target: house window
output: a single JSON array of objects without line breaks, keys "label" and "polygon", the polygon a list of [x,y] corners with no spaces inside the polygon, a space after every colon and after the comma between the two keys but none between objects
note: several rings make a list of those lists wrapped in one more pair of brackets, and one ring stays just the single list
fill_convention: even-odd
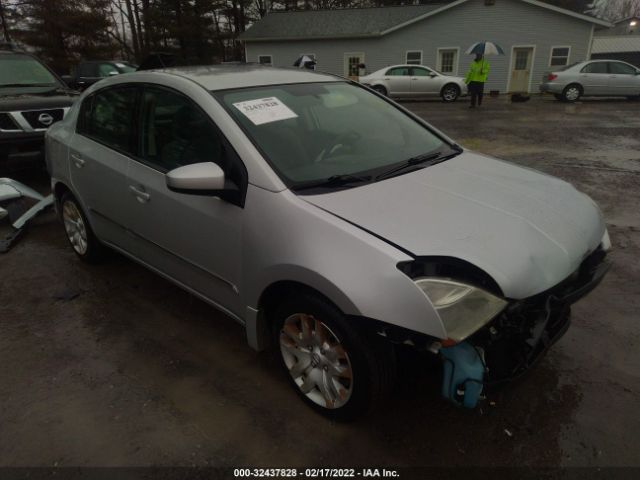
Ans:
[{"label": "house window", "polygon": [[438,57],[437,70],[444,74],[453,75],[457,74],[457,64],[458,48],[444,48],[442,49],[438,49]]},{"label": "house window", "polygon": [[262,65],[271,65],[273,64],[272,59],[272,55],[259,55],[258,58],[258,63]]},{"label": "house window", "polygon": [[565,66],[569,64],[570,47],[552,47],[551,51],[550,62],[550,66]]},{"label": "house window", "polygon": [[406,54],[406,59],[405,63],[408,64],[418,65],[422,64],[422,51],[407,51]]}]

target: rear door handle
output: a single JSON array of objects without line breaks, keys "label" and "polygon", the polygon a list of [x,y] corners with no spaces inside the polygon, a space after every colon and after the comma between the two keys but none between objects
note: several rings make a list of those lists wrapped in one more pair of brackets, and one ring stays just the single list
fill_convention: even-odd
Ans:
[{"label": "rear door handle", "polygon": [[72,160],[77,168],[83,168],[85,164],[85,161],[80,155],[76,154],[71,154],[71,156]]},{"label": "rear door handle", "polygon": [[150,199],[150,194],[144,191],[143,187],[138,187],[131,185],[130,184],[129,189],[132,193],[138,200],[141,203],[145,203],[149,201]]}]

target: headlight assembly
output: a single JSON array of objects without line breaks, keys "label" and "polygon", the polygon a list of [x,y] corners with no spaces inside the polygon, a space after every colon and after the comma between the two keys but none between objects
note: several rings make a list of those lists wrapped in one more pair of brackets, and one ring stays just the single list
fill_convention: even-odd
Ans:
[{"label": "headlight assembly", "polygon": [[480,288],[451,280],[442,278],[435,278],[423,277],[415,280],[416,285],[425,293],[437,311],[443,323],[449,339],[459,343],[485,325],[506,307],[508,302]]}]

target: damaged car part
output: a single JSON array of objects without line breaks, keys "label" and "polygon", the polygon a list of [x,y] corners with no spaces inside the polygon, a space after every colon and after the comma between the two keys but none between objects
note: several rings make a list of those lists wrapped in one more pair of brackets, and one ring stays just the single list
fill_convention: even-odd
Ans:
[{"label": "damaged car part", "polygon": [[[4,253],[10,250],[10,249],[22,235],[29,221],[45,209],[53,205],[54,201],[54,197],[52,194],[45,197],[33,189],[17,181],[7,178],[0,178],[0,221],[4,218],[9,217],[13,229],[4,239],[0,239],[0,253]],[[24,202],[26,200],[36,201],[33,205],[25,211]],[[16,204],[18,208],[11,208],[15,206]]]}]

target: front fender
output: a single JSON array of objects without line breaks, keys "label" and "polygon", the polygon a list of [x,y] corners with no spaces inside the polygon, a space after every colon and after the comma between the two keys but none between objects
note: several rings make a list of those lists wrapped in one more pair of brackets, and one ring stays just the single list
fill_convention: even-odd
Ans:
[{"label": "front fender", "polygon": [[398,269],[398,263],[412,260],[412,257],[383,240],[309,203],[287,190],[276,193],[250,186],[245,209],[247,219],[244,239],[243,302],[250,310],[258,311],[261,294],[276,281],[292,281],[303,284],[323,294],[347,315],[366,317],[443,339],[446,334],[440,318],[428,299],[412,280]]}]

